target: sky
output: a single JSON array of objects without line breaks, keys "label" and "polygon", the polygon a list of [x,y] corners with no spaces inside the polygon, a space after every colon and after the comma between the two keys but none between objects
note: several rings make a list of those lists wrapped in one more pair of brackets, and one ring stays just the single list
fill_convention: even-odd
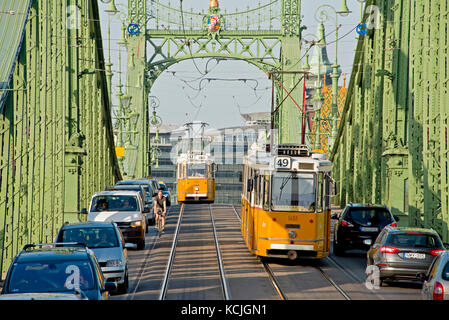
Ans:
[{"label": "sky", "polygon": [[[246,78],[251,80],[244,83],[240,81],[202,81],[201,90],[197,90],[200,81],[191,81],[203,76],[200,72],[206,70],[206,60],[200,59],[195,59],[195,64],[191,59],[173,65],[158,78],[152,88],[150,94],[156,96],[161,103],[157,111],[164,124],[176,124],[181,125],[187,122],[198,120],[209,123],[211,128],[220,128],[243,125],[244,121],[239,113],[268,112],[271,108],[271,83],[260,69],[243,61],[222,61],[217,64],[215,60],[209,61],[207,77],[214,78],[239,79]],[[347,5],[352,12],[346,17],[339,17],[338,21],[341,26],[339,30],[338,53],[338,60],[343,74],[347,75],[346,86],[348,86],[353,62],[357,34],[354,29],[360,22],[360,0],[347,0]],[[307,34],[317,34],[318,23],[314,17],[318,7],[325,4],[330,5],[338,10],[341,5],[341,0],[302,0],[302,7],[303,25],[308,27],[302,34],[307,38]],[[121,23],[120,18],[126,17],[126,10],[127,0],[116,0],[117,7],[125,14],[115,16],[110,20],[111,26],[111,59],[113,64],[112,71],[118,71],[118,43],[121,33]],[[250,8],[257,7],[259,0],[220,0],[220,8],[233,12],[237,9],[245,11],[248,5]],[[109,17],[104,11],[108,5],[99,1],[105,56],[108,57],[108,21]],[[188,12],[192,7],[194,11],[207,10],[209,0],[183,0],[183,9]],[[332,43],[335,39],[335,22],[332,14],[330,19],[325,22],[327,42]],[[115,104],[116,86],[118,82],[118,73],[114,73],[113,82],[113,103]],[[334,44],[329,44],[327,49],[330,62],[334,61]],[[122,72],[126,72],[126,53],[122,52]],[[170,0],[172,6],[179,6],[179,0]],[[272,0],[260,0],[261,4],[266,4]],[[125,82],[125,77],[123,73],[121,82]],[[341,76],[339,85],[344,84]],[[159,0],[163,3],[168,3],[168,0]]]}]

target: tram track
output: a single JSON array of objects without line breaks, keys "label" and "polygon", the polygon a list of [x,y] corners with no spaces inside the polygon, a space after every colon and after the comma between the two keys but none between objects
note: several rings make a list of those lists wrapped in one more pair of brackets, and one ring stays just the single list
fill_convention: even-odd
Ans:
[{"label": "tram track", "polygon": [[[264,261],[259,256],[259,259],[263,266],[274,288],[281,300],[288,300],[287,296],[281,286],[268,262]],[[329,283],[347,300],[351,300],[350,296],[348,295],[346,291],[341,288],[320,266],[314,266],[315,269],[319,271],[319,272],[326,280]],[[234,205],[231,206],[237,218],[241,223],[241,218],[236,210]]]},{"label": "tram track", "polygon": [[[188,205],[183,204],[181,210],[178,220],[168,261],[166,267],[158,299],[163,300],[167,299],[167,294],[169,290],[169,285],[172,280],[172,276],[173,272],[176,268],[175,264],[177,256],[177,251],[178,247],[182,242],[188,240],[180,237],[183,226],[183,221],[186,209]],[[218,267],[217,270],[219,281],[221,288],[221,295],[224,300],[230,300],[229,288],[227,283],[225,271],[216,229],[211,204],[208,208],[210,220],[210,228],[212,232],[216,258]],[[203,206],[197,211],[203,210],[207,207]],[[208,248],[207,251],[211,251]]]}]

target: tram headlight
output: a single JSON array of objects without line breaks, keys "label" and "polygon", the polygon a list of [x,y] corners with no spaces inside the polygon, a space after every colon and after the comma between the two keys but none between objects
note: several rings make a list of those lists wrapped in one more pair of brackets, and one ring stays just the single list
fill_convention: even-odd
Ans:
[{"label": "tram headlight", "polygon": [[296,238],[297,235],[296,231],[292,230],[288,232],[288,236],[291,238]]}]

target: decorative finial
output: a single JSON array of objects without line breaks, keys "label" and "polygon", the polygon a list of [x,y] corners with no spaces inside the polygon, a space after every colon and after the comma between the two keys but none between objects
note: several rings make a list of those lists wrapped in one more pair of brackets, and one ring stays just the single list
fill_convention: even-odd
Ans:
[{"label": "decorative finial", "polygon": [[218,0],[210,0],[209,3],[209,7],[212,8],[218,8],[219,6]]}]

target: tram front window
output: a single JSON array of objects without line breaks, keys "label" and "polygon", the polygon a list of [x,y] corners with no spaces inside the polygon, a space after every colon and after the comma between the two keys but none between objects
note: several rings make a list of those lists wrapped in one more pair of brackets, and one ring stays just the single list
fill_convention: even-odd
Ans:
[{"label": "tram front window", "polygon": [[289,172],[281,173],[277,172],[273,177],[272,182],[272,209],[280,211],[290,211],[315,212],[315,194],[316,190],[315,183],[315,174],[298,174]]},{"label": "tram front window", "polygon": [[187,169],[187,176],[190,177],[205,177],[206,175],[206,168],[205,164],[191,164],[193,165],[189,165]]}]

